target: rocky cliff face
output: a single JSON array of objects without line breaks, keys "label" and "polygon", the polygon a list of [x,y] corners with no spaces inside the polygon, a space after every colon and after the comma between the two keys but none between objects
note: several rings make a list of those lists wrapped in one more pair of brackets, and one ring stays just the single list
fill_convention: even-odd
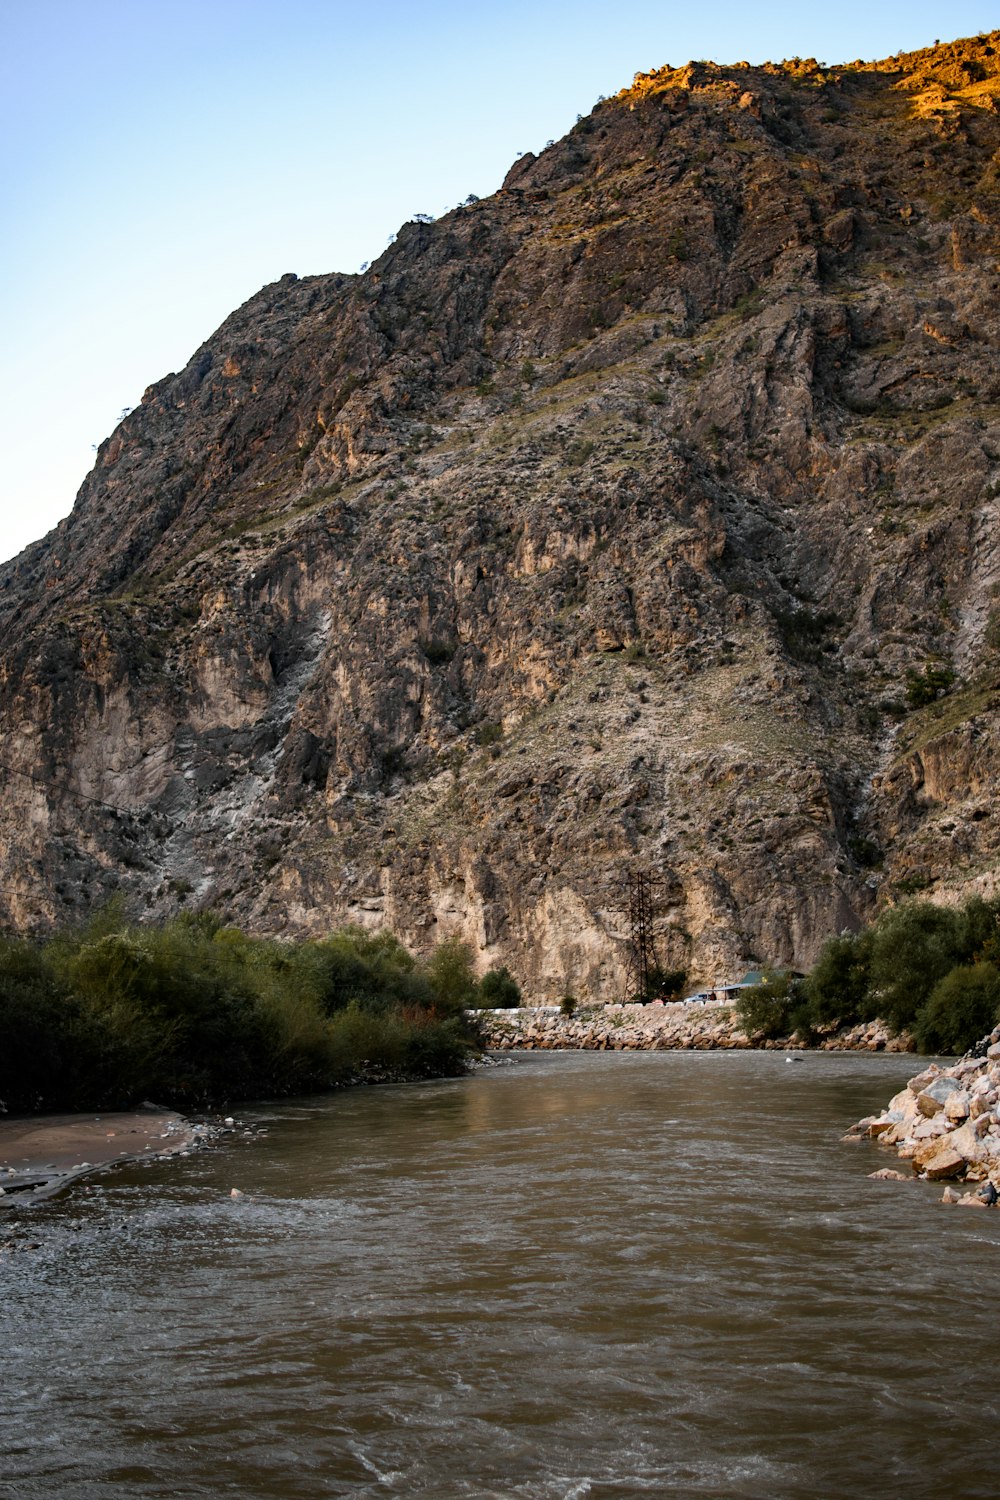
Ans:
[{"label": "rocky cliff face", "polygon": [[265,932],[314,933],[347,919],[388,926],[419,949],[458,931],[485,963],[505,961],[533,993],[615,994],[627,959],[621,881],[634,868],[659,872],[661,957],[706,977],[754,959],[807,966],[825,937],[911,889],[946,899],[996,883],[1000,691],[1000,33],[875,64],[694,65],[642,75],[540,155],[520,158],[498,193],[431,224],[410,223],[364,276],[283,277],[234,313],[182,371],[158,382],[103,446],[67,521],[0,571],[1,919],[22,928],[85,912],[118,888],[151,916],[205,904]]}]

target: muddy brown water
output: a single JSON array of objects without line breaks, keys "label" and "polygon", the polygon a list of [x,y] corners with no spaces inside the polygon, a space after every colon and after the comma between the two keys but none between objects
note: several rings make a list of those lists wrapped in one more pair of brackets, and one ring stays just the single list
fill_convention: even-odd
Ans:
[{"label": "muddy brown water", "polygon": [[0,1258],[0,1494],[31,1500],[225,1496],[304,1500],[320,1497],[722,1497],[995,1497],[999,1488],[995,1444],[1000,1402],[996,1357],[1000,1213],[940,1207],[938,1187],[868,1181],[865,1173],[893,1159],[873,1146],[842,1143],[845,1127],[889,1098],[915,1067],[906,1056],[817,1055],[790,1066],[781,1053],[631,1054],[528,1054],[464,1080],[367,1090],[240,1111],[240,1118],[268,1130],[169,1165],[129,1168],[13,1221],[22,1248]]}]

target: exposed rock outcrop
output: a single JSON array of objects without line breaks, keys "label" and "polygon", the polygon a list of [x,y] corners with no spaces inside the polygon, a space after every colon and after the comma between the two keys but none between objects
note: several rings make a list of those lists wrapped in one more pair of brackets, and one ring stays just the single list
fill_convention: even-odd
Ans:
[{"label": "exposed rock outcrop", "polygon": [[1000,589],[1000,114],[1000,33],[875,64],[694,65],[640,76],[538,156],[519,160],[499,192],[431,224],[410,223],[364,276],[283,277],[234,313],[181,371],[158,381],[104,444],[66,522],[0,570],[0,920],[25,928],[89,911],[116,889],[152,916],[206,904],[261,931],[309,933],[345,920],[388,925],[420,950],[455,932],[538,992],[620,994],[627,960],[620,877],[640,864],[661,873],[661,960],[707,976],[759,958],[806,967],[824,938],[909,889],[947,898],[996,887]]}]

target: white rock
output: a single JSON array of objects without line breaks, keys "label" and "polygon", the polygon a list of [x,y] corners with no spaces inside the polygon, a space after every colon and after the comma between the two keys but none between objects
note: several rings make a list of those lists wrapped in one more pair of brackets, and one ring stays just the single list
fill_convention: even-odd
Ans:
[{"label": "white rock", "polygon": [[948,1098],[956,1092],[961,1092],[960,1087],[953,1079],[945,1077],[938,1077],[919,1092],[917,1102],[922,1113],[926,1116],[930,1117],[942,1110]]},{"label": "white rock", "polygon": [[942,1111],[932,1118],[922,1118],[911,1128],[910,1137],[915,1141],[932,1140],[948,1133],[952,1126]]},{"label": "white rock", "polygon": [[968,1118],[970,1110],[970,1101],[965,1091],[960,1089],[955,1093],[949,1095],[944,1104],[944,1111],[949,1120],[962,1121]]},{"label": "white rock", "polygon": [[974,1162],[982,1160],[984,1156],[984,1149],[972,1124],[967,1123],[947,1136],[947,1144],[961,1155],[966,1162]]},{"label": "white rock", "polygon": [[237,1188],[231,1189],[230,1197],[234,1199],[240,1198],[244,1196],[243,1192]]}]

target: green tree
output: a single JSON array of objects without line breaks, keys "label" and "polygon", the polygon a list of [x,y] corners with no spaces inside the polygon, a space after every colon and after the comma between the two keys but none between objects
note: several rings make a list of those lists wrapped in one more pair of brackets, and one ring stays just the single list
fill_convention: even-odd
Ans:
[{"label": "green tree", "polygon": [[870,1001],[876,1013],[897,1031],[909,1026],[937,983],[962,960],[962,921],[960,912],[924,901],[907,903],[891,909],[880,917],[871,930],[871,953],[869,975]]},{"label": "green tree", "polygon": [[795,996],[793,982],[788,975],[767,976],[767,981],[741,991],[734,1008],[747,1037],[759,1036],[767,1040],[788,1035],[791,1030],[791,1017]]},{"label": "green tree", "polygon": [[348,931],[324,942],[290,943],[251,937],[201,914],[186,914],[160,927],[128,924],[120,908],[105,912],[82,932],[64,931],[44,947],[0,938],[0,1098],[15,1109],[88,1109],[127,1106],[146,1096],[186,1108],[238,1098],[299,1092],[372,1077],[402,1077],[461,1071],[475,1036],[462,1015],[447,1016],[423,970],[391,934]]},{"label": "green tree", "polygon": [[71,1002],[56,979],[45,956],[23,940],[0,938],[0,1099],[9,1110],[20,1111],[57,1107],[76,1088],[80,1069],[86,1072],[88,1059],[78,1006]]},{"label": "green tree", "polygon": [[479,983],[475,1003],[480,1007],[493,1009],[518,1007],[521,1002],[521,989],[505,965],[489,969]]},{"label": "green tree", "polygon": [[867,1013],[871,940],[868,934],[843,933],[825,943],[815,966],[803,986],[810,1021],[814,1026],[835,1023],[848,1024],[864,1017]]},{"label": "green tree", "polygon": [[427,966],[426,973],[434,994],[437,1008],[445,1014],[458,1012],[475,1004],[477,988],[471,947],[456,935],[438,944]]},{"label": "green tree", "polygon": [[959,1055],[972,1047],[993,1028],[1000,1016],[1000,972],[991,962],[956,967],[939,981],[916,1016],[913,1031],[920,1051]]},{"label": "green tree", "polygon": [[683,994],[687,978],[687,971],[682,968],[665,969],[660,967],[655,967],[649,970],[648,981],[648,998],[668,1000],[676,999]]}]

